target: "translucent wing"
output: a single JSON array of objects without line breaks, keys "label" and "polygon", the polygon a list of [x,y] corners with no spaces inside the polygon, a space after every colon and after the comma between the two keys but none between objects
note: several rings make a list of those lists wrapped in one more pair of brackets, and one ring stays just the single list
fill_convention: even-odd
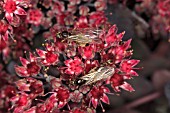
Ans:
[{"label": "translucent wing", "polygon": [[91,42],[96,43],[101,43],[102,42],[100,38],[99,39],[99,35],[102,30],[95,30],[87,28],[83,29],[76,29],[71,32],[71,36],[68,37],[68,38],[70,41],[74,41],[80,44],[80,45],[82,44],[93,43]]},{"label": "translucent wing", "polygon": [[109,77],[113,75],[115,72],[114,68],[112,67],[100,67],[97,71],[90,73],[80,78],[80,79],[85,80],[86,80],[85,86],[86,85],[88,85],[96,82],[101,80],[105,80]]}]

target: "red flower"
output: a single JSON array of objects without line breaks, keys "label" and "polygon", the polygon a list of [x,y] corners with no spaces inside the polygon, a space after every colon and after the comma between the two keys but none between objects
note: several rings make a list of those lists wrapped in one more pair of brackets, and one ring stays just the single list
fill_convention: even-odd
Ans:
[{"label": "red flower", "polygon": [[91,60],[86,60],[84,66],[85,64],[84,68],[85,67],[84,71],[85,69],[85,73],[87,73],[92,69],[99,66],[99,64],[98,60],[90,61]]},{"label": "red flower", "polygon": [[66,14],[62,13],[57,15],[56,14],[56,19],[59,25],[65,25],[65,22]]},{"label": "red flower", "polygon": [[55,52],[49,51],[45,51],[38,49],[36,49],[37,52],[41,59],[42,64],[47,65],[55,65],[58,61],[58,54],[53,53]]},{"label": "red flower", "polygon": [[71,59],[64,61],[65,65],[68,67],[65,71],[66,74],[72,75],[76,74],[74,75],[79,75],[83,70],[82,64],[81,60],[77,57],[74,57],[74,61],[73,59]]},{"label": "red flower", "polygon": [[52,110],[56,108],[58,104],[57,103],[56,97],[56,93],[54,94],[52,94],[46,101],[41,104],[37,104],[36,106],[36,108],[37,106],[36,113],[45,113],[52,112],[54,111]]},{"label": "red flower", "polygon": [[100,100],[105,103],[108,104],[109,104],[109,100],[106,94],[104,93],[108,93],[111,91],[106,87],[102,86],[98,87],[94,86],[90,92],[89,95],[91,98],[92,106],[93,104],[94,108],[96,108],[99,102],[101,104]]},{"label": "red flower", "polygon": [[56,51],[61,52],[65,51],[66,47],[66,44],[60,41],[61,40],[57,40],[55,41]]},{"label": "red flower", "polygon": [[107,6],[106,1],[102,0],[97,0],[94,5],[95,5],[96,10],[101,11],[102,11],[106,9],[106,4]]},{"label": "red flower", "polygon": [[89,15],[88,14],[89,10],[90,11],[89,7],[85,6],[80,6],[79,9],[79,14],[83,16]]},{"label": "red flower", "polygon": [[61,80],[58,78],[52,76],[48,76],[46,79],[48,83],[49,82],[50,83],[53,89],[58,89],[61,85]]},{"label": "red flower", "polygon": [[169,12],[170,6],[170,0],[166,0],[162,1],[160,0],[157,6],[158,8],[158,12],[163,16],[170,16],[170,10]]},{"label": "red flower", "polygon": [[120,67],[121,71],[125,73],[126,74],[128,74],[134,76],[138,76],[138,74],[132,69],[136,69],[132,67],[136,66],[140,61],[138,60],[123,60],[120,65]]},{"label": "red flower", "polygon": [[119,87],[127,91],[131,91],[130,92],[134,91],[134,90],[131,85],[124,81],[124,76],[116,73],[110,78],[110,81],[111,85],[115,92],[120,92],[120,91]]},{"label": "red flower", "polygon": [[105,38],[106,43],[110,45],[111,44],[115,44],[116,40],[117,42],[117,38],[116,34],[118,29],[117,29],[116,25],[113,25],[109,30]]},{"label": "red flower", "polygon": [[117,26],[115,25],[113,25],[109,30],[105,37],[105,41],[107,44],[107,46],[111,46],[114,45],[114,46],[118,44],[122,39],[125,33],[126,32],[119,33],[121,34],[116,34],[118,29],[117,30]]},{"label": "red flower", "polygon": [[22,6],[25,5],[19,2],[21,1],[17,0],[4,0],[4,4],[3,7],[5,11],[5,16],[9,23],[11,23],[17,20],[19,20],[19,17],[16,15],[26,15],[26,13],[24,9],[20,7]]},{"label": "red flower", "polygon": [[13,106],[15,106],[15,108],[13,112],[14,113],[23,113],[23,111],[31,106],[31,99],[30,99],[28,94],[24,93],[22,93],[20,94],[15,96],[11,98],[11,103],[12,101]]},{"label": "red flower", "polygon": [[4,98],[10,98],[14,96],[15,96],[16,90],[16,88],[14,86],[10,85],[6,85],[1,89],[0,93],[0,97],[1,99]]},{"label": "red flower", "polygon": [[31,24],[33,24],[37,26],[40,25],[43,17],[43,13],[38,9],[30,9],[28,12],[26,21]]},{"label": "red flower", "polygon": [[55,3],[53,3],[51,8],[55,15],[56,14],[60,14],[64,12],[65,11],[64,2],[56,0],[53,2]]},{"label": "red flower", "polygon": [[21,57],[20,56],[20,60],[23,66],[15,66],[16,73],[20,76],[24,77],[33,76],[37,75],[38,74],[40,70],[40,66],[37,64],[36,59],[30,52],[30,61],[27,60]]},{"label": "red flower", "polygon": [[130,55],[132,55],[132,51],[127,52],[126,50],[130,48],[131,39],[130,39],[127,41],[122,45],[111,48],[108,52],[108,53],[112,53],[110,54],[114,55],[114,59],[112,59],[116,62],[114,63],[119,63],[123,60],[122,59]]},{"label": "red flower", "polygon": [[30,96],[31,98],[35,98],[36,96],[41,95],[44,93],[43,84],[41,81],[31,78],[26,78],[28,79],[22,79],[17,81],[16,84],[19,90],[21,91],[30,92],[31,93]]},{"label": "red flower", "polygon": [[96,12],[92,12],[89,17],[89,20],[90,26],[95,27],[102,26],[100,25],[105,25],[107,18],[105,16],[104,12],[100,11]]},{"label": "red flower", "polygon": [[63,87],[58,87],[60,88],[56,89],[56,92],[50,96],[51,100],[50,98],[51,102],[53,102],[57,101],[58,104],[57,105],[58,110],[59,109],[64,107],[67,103],[68,100],[70,96],[69,90],[67,88]]},{"label": "red flower", "polygon": [[80,47],[79,48],[79,53],[81,53],[82,58],[87,59],[92,59],[94,57],[95,53],[95,49],[94,45],[88,45],[90,46]]},{"label": "red flower", "polygon": [[88,21],[87,17],[83,16],[79,17],[77,22],[75,23],[75,27],[78,28],[86,28],[90,25],[88,25]]},{"label": "red flower", "polygon": [[124,80],[123,75],[122,75],[115,73],[110,79],[112,87],[114,87],[122,85],[124,82]]},{"label": "red flower", "polygon": [[83,97],[83,95],[80,91],[76,90],[74,92],[70,93],[70,98],[72,101],[73,102],[78,102],[76,103],[81,102],[81,100]]}]

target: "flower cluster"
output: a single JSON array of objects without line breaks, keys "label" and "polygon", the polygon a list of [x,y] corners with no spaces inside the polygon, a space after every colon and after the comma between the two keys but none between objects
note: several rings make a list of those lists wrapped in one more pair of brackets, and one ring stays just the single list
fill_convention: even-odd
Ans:
[{"label": "flower cluster", "polygon": [[[126,41],[122,41],[123,36],[125,32],[117,34],[117,29],[116,25],[114,25],[108,29],[103,29],[99,28],[97,29],[83,28],[85,29],[78,28],[57,32],[53,39],[49,39],[43,44],[45,49],[36,49],[36,52],[32,53],[29,53],[29,58],[27,59],[20,57],[20,59],[22,66],[15,66],[15,69],[18,76],[23,78],[15,82],[18,89],[18,93],[9,100],[12,102],[12,109],[14,113],[28,113],[33,112],[40,113],[57,112],[86,113],[95,113],[98,105],[101,105],[103,112],[102,102],[109,104],[109,98],[106,96],[111,93],[117,93],[121,91],[120,87],[125,90],[130,92],[134,90],[130,84],[125,81],[139,75],[134,70],[138,68],[134,68],[140,61],[135,59],[130,59],[133,52],[130,48],[131,39]],[[108,88],[109,84],[113,88],[111,89]]]},{"label": "flower cluster", "polygon": [[[39,113],[60,112],[83,113],[95,113],[98,105],[102,105],[101,101],[109,105],[109,101],[107,94],[120,92],[121,88],[130,92],[135,90],[126,81],[126,79],[130,79],[134,76],[138,76],[134,68],[139,62],[140,60],[130,59],[133,51],[130,48],[131,39],[127,41],[121,41],[125,32],[117,34],[117,28],[115,24],[111,27],[103,11],[107,8],[107,2],[115,3],[116,0],[0,0],[0,17],[4,17],[0,19],[0,53],[3,57],[0,61],[4,66],[3,68],[0,67],[0,79],[1,77],[5,85],[0,85],[0,110],[3,108],[2,112],[9,112],[6,109],[10,110],[15,113],[27,113],[34,112]],[[11,61],[15,62],[18,58],[20,59],[21,65],[16,65],[15,70],[20,79],[14,83],[13,78],[5,72],[9,70],[7,64]],[[46,39],[43,48],[37,48],[34,53],[24,54],[24,52],[29,51],[37,46],[34,42],[35,37],[43,40],[42,36]],[[107,88],[110,85],[112,89]],[[10,104],[12,108],[8,108]],[[23,57],[25,54],[26,58]]]}]

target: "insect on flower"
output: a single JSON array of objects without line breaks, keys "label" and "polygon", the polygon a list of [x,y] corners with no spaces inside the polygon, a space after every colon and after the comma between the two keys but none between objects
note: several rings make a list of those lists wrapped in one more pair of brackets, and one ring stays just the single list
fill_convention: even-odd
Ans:
[{"label": "insect on flower", "polygon": [[113,75],[115,73],[115,69],[113,67],[109,67],[108,66],[104,67],[100,67],[99,69],[96,70],[98,71],[93,71],[96,69],[92,69],[89,74],[88,74],[79,78],[81,79],[77,82],[81,82],[81,80],[85,80],[85,82],[86,80],[85,85],[89,85],[101,80],[105,80],[109,77]]},{"label": "insect on flower", "polygon": [[87,45],[85,44],[96,43],[100,43],[102,42],[100,38],[99,39],[99,34],[100,34],[102,30],[98,29],[95,29],[95,30],[88,28],[84,28],[86,29],[74,29],[71,31],[64,31],[57,33],[57,38],[63,39],[63,41],[68,40],[68,42],[75,42],[79,45],[84,47],[85,46]]}]

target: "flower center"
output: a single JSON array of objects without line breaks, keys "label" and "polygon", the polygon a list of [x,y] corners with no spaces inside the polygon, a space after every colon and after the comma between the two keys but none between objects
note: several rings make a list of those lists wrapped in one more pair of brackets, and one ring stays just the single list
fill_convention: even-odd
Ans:
[{"label": "flower center", "polygon": [[47,54],[46,52],[46,56],[47,60],[46,58],[47,62],[52,63],[54,63],[57,59],[57,55],[53,54],[52,52],[48,52]]},{"label": "flower center", "polygon": [[19,98],[19,99],[17,103],[19,105],[17,106],[22,106],[26,104],[27,104],[28,98],[27,100],[27,96],[23,95]]},{"label": "flower center", "polygon": [[5,4],[5,7],[4,7],[6,11],[6,12],[11,13],[13,13],[16,9],[16,2],[12,0],[7,0]]},{"label": "flower center", "polygon": [[65,102],[63,101],[69,98],[69,92],[67,90],[63,89],[59,89],[57,93],[57,96],[59,100],[60,101]]},{"label": "flower center", "polygon": [[91,93],[92,94],[92,98],[93,97],[96,99],[100,99],[103,95],[104,92],[100,89],[94,88]]},{"label": "flower center", "polygon": [[33,74],[38,72],[40,68],[39,67],[36,63],[37,62],[31,62],[31,63],[27,65],[27,70],[29,74]]}]

